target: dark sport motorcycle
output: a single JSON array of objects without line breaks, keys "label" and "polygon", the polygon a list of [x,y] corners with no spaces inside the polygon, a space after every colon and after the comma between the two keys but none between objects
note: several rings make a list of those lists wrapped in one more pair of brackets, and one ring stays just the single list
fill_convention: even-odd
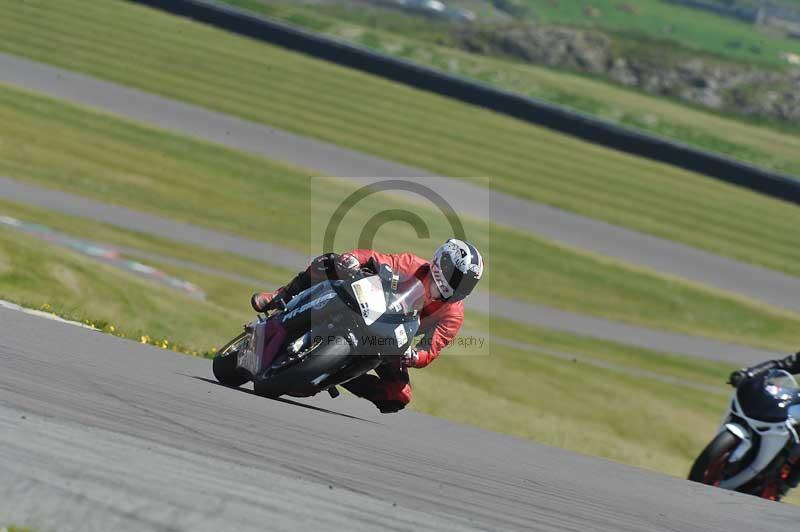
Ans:
[{"label": "dark sport motorcycle", "polygon": [[690,480],[778,501],[792,488],[796,487],[800,478],[800,441],[796,428],[800,422],[800,388],[792,375],[782,370],[774,369],[741,383],[733,395],[729,410],[716,436],[696,459],[689,475]]},{"label": "dark sport motorcycle", "polygon": [[[417,278],[402,279],[387,265],[380,265],[377,273],[364,269],[349,279],[324,281],[311,287],[292,298],[284,309],[267,316],[261,316],[244,326],[244,332],[220,349],[213,360],[213,372],[218,381],[224,385],[238,387],[252,380],[256,394],[274,398],[284,395],[305,397],[327,390],[335,398],[338,394],[336,386],[370,371],[389,359],[401,357],[410,347],[419,327],[419,315],[424,302],[424,288]],[[277,356],[266,365],[262,353],[269,339],[266,333],[269,320],[280,320],[287,334]]]}]

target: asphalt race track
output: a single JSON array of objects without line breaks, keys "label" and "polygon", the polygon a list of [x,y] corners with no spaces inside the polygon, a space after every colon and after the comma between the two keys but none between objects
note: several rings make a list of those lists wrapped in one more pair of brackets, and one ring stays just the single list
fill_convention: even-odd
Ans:
[{"label": "asphalt race track", "polygon": [[[193,136],[332,176],[386,178],[399,177],[428,184],[432,175],[427,172],[244,120],[61,69],[0,53],[0,81],[174,131]],[[681,277],[780,307],[800,311],[800,279],[774,271],[711,254],[702,250],[605,223],[531,201],[524,201],[501,193],[491,192],[491,218],[496,223],[542,235],[559,242]],[[439,178],[440,191],[458,212],[484,213],[485,190],[463,181]]]},{"label": "asphalt race track", "polygon": [[10,310],[0,309],[0,486],[0,521],[32,524],[43,530],[119,531],[324,530],[509,530],[626,532],[783,531],[794,528],[800,515],[798,508],[728,492],[413,413],[380,415],[367,403],[350,397],[275,402],[213,383],[209,362]]}]

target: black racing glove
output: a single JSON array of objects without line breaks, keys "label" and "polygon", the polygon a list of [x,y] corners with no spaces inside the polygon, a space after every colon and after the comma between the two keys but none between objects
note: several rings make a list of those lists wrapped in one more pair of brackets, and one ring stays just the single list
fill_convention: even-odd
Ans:
[{"label": "black racing glove", "polygon": [[341,280],[352,279],[356,277],[360,271],[360,265],[358,260],[354,255],[347,253],[342,254],[332,253],[327,253],[314,259],[309,266],[308,271],[308,275],[310,280],[309,285],[317,283],[326,280]]},{"label": "black racing glove", "polygon": [[339,279],[344,280],[357,278],[361,271],[361,266],[357,258],[353,254],[345,253],[337,256],[333,261],[334,266],[336,273],[336,277]]},{"label": "black racing glove", "polygon": [[778,367],[790,373],[795,374],[800,373],[800,352],[790,355],[779,361]]},{"label": "black racing glove", "polygon": [[756,365],[735,371],[729,376],[728,383],[737,388],[743,382],[771,369],[777,369],[784,370],[793,374],[800,373],[800,353],[785,357],[784,359],[769,360]]},{"label": "black racing glove", "polygon": [[402,363],[405,367],[416,368],[419,360],[419,354],[415,348],[410,348],[402,355]]},{"label": "black racing glove", "polygon": [[741,369],[735,371],[731,373],[728,379],[727,383],[736,388],[742,383],[750,378],[754,375],[746,369]]}]

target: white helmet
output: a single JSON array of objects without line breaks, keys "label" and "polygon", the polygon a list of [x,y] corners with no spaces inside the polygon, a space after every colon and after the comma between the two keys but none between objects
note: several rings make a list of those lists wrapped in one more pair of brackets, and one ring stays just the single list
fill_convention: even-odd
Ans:
[{"label": "white helmet", "polygon": [[471,293],[483,274],[483,259],[476,247],[459,239],[450,239],[436,250],[430,266],[433,279],[443,298],[448,301],[457,301],[462,300]]}]

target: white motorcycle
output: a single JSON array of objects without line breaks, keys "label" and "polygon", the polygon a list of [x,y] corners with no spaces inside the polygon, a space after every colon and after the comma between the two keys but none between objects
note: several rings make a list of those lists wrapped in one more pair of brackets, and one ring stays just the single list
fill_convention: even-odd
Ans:
[{"label": "white motorcycle", "polygon": [[740,383],[733,395],[729,410],[716,436],[701,453],[695,461],[689,475],[689,480],[778,501],[800,481],[800,439],[796,428],[800,425],[800,387],[792,375],[785,371],[773,369]]}]

